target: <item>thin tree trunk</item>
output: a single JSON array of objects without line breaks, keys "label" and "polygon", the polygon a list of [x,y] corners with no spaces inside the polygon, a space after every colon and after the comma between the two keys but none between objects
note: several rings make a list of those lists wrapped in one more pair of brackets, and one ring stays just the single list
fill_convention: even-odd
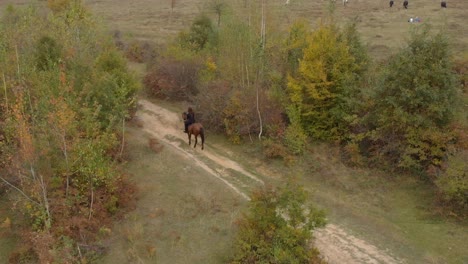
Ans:
[{"label": "thin tree trunk", "polygon": [[262,49],[266,48],[265,47],[266,37],[265,39],[266,34],[265,19],[265,0],[262,0],[262,8],[261,13],[262,11],[261,28],[261,41]]},{"label": "thin tree trunk", "polygon": [[[263,78],[264,56],[263,58],[263,53],[260,61],[261,65],[260,72],[260,80],[257,79],[255,83],[256,87],[256,108],[258,116],[260,129],[258,136],[258,137],[260,141],[262,136],[263,130],[263,122],[260,110],[259,103],[259,94],[260,84],[258,83],[262,82]],[[262,0],[262,9],[261,30],[261,43],[263,51],[265,49],[266,35],[266,29],[265,6],[265,0]]]},{"label": "thin tree trunk", "polygon": [[261,138],[263,130],[263,123],[262,118],[259,107],[259,85],[257,82],[256,87],[256,104],[257,112],[259,120],[260,126],[260,130],[258,136],[259,140],[261,140]]},{"label": "thin tree trunk", "polygon": [[91,198],[89,212],[88,220],[90,220],[92,216],[93,207],[94,199],[94,191],[91,177],[89,177],[90,182],[90,186]]},{"label": "thin tree trunk", "polygon": [[125,138],[125,117],[123,117],[122,122],[122,141],[121,145],[120,154],[119,153],[120,158],[122,158],[123,150],[124,150]]},{"label": "thin tree trunk", "polygon": [[66,139],[65,135],[62,136],[63,144],[64,148],[63,149],[64,154],[66,163],[66,174],[67,172],[66,179],[66,196],[68,199],[69,189],[69,181],[70,183],[69,176],[70,178],[69,171],[69,164],[67,148]]},{"label": "thin tree trunk", "polygon": [[9,111],[8,102],[7,87],[5,78],[5,74],[3,72],[3,84],[4,88],[5,98],[6,110],[8,114]]},{"label": "thin tree trunk", "polygon": [[[46,185],[44,181],[43,177],[40,173],[38,178],[40,183],[41,191],[42,189],[43,203],[44,208],[46,211],[46,218],[45,223],[46,229],[50,229],[51,225],[51,216],[50,209],[47,196],[47,190]],[[31,164],[30,169],[31,167],[31,172],[35,174],[34,168],[33,168]]]},{"label": "thin tree trunk", "polygon": [[19,57],[17,45],[15,45],[16,60],[17,64],[17,71],[18,79],[20,79],[20,72]]}]

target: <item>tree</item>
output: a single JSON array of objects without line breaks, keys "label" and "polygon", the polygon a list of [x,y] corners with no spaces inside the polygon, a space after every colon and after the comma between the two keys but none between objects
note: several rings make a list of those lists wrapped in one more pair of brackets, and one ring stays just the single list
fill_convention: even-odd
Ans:
[{"label": "tree", "polygon": [[[18,195],[12,195],[17,208],[25,215],[30,224],[24,228],[31,250],[42,264],[56,261],[79,262],[87,256],[86,250],[80,250],[76,240],[86,244],[92,243],[105,218],[109,218],[117,208],[121,193],[120,176],[112,156],[118,145],[118,124],[124,121],[135,106],[135,97],[138,86],[135,77],[128,71],[125,61],[79,1],[67,1],[71,4],[66,6],[60,12],[44,16],[32,8],[17,10],[10,8],[0,19],[0,78],[3,90],[0,96],[0,156],[6,160],[0,164],[2,186],[7,186]],[[69,248],[61,247],[62,240],[72,238]]]},{"label": "tree", "polygon": [[356,60],[350,52],[346,41],[342,40],[340,33],[337,27],[332,24],[330,25],[322,25],[315,31],[311,35],[307,40],[307,46],[303,52],[303,57],[300,61],[297,76],[288,75],[288,90],[291,102],[296,105],[300,112],[302,124],[307,133],[316,139],[332,140],[343,139],[348,132],[350,119],[352,114],[351,108],[347,101],[351,94],[352,89],[356,84],[357,69]]},{"label": "tree", "polygon": [[239,222],[239,231],[236,243],[236,253],[232,263],[320,263],[320,259],[316,250],[310,247],[310,242],[312,238],[312,231],[316,228],[321,227],[325,225],[325,217],[323,212],[307,205],[307,193],[299,186],[291,180],[286,186],[276,189],[269,187],[257,191],[253,193],[249,206],[249,211]]},{"label": "tree", "polygon": [[299,66],[299,62],[303,57],[303,52],[307,45],[307,38],[310,36],[309,27],[305,21],[297,21],[290,27],[289,31],[289,35],[286,41],[287,65],[287,70],[291,75],[295,75],[298,70]]},{"label": "tree", "polygon": [[184,48],[198,52],[204,49],[209,43],[211,41],[215,38],[215,32],[210,18],[205,15],[201,15],[195,19],[187,33],[181,33],[179,37],[179,42]]},{"label": "tree", "polygon": [[219,28],[221,21],[221,17],[227,8],[227,5],[224,0],[211,0],[211,1],[209,4],[209,8],[213,10],[216,13],[217,17],[217,25]]},{"label": "tree", "polygon": [[441,34],[430,34],[430,27],[423,27],[413,32],[407,47],[403,48],[389,61],[382,74],[381,79],[374,98],[375,102],[375,110],[368,119],[372,128],[367,138],[373,142],[373,152],[389,161],[388,165],[420,171],[426,169],[429,165],[440,166],[449,144],[455,140],[448,126],[453,119],[455,113],[458,108],[460,91],[451,63],[449,46],[446,38]]}]

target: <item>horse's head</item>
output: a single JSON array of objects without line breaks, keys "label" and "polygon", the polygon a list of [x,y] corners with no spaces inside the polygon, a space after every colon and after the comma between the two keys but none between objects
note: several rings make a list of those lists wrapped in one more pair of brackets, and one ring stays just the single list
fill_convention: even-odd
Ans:
[{"label": "horse's head", "polygon": [[187,120],[187,115],[189,115],[185,112],[183,112],[182,115],[182,117],[184,121]]}]

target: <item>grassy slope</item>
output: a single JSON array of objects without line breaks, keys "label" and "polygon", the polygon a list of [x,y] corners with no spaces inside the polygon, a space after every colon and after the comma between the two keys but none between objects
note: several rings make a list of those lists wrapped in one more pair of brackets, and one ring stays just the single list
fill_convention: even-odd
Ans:
[{"label": "grassy slope", "polygon": [[239,162],[260,171],[266,175],[273,175],[277,180],[280,174],[284,177],[289,175],[297,176],[307,189],[313,193],[312,200],[326,210],[331,222],[345,226],[351,232],[367,240],[383,249],[388,249],[397,256],[405,259],[410,263],[468,263],[468,253],[465,246],[468,238],[467,223],[456,222],[438,217],[434,212],[433,201],[434,194],[431,186],[413,177],[405,175],[390,174],[368,169],[357,169],[349,168],[341,163],[338,152],[326,145],[316,145],[310,146],[311,151],[306,157],[297,160],[296,164],[291,167],[285,167],[281,161],[265,161],[258,152],[258,146],[247,143],[241,146],[230,146],[231,151],[235,153],[232,158],[242,158]]},{"label": "grassy slope", "polygon": [[224,263],[230,255],[234,232],[233,223],[239,215],[240,210],[244,204],[237,196],[230,192],[217,180],[206,175],[204,171],[174,152],[173,148],[165,146],[160,153],[154,153],[148,146],[148,135],[134,127],[129,129],[128,148],[131,161],[127,167],[139,189],[137,209],[126,216],[124,220],[116,226],[114,239],[120,242],[111,244],[110,252],[100,263],[120,263],[124,260],[135,261],[141,260],[145,263]]}]

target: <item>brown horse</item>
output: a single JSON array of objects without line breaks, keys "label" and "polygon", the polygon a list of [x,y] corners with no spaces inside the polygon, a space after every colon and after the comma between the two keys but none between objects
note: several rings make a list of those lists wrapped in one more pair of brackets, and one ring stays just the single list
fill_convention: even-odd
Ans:
[{"label": "brown horse", "polygon": [[[195,138],[195,142],[194,147],[195,148],[197,144],[198,135],[200,135],[202,142],[202,151],[204,148],[204,129],[201,123],[193,123],[188,126],[188,133],[189,145],[191,145],[191,138],[192,134],[193,134]],[[187,120],[187,113],[185,112],[184,111],[182,115],[184,122]]]}]

